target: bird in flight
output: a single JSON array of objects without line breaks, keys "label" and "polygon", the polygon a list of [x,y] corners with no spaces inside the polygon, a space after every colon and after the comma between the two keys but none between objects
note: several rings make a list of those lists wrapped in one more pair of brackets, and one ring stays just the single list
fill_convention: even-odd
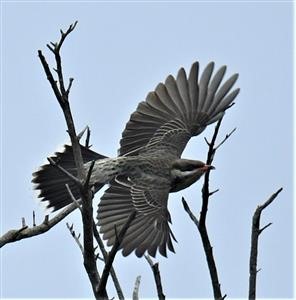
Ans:
[{"label": "bird in flight", "polygon": [[[191,137],[199,135],[206,127],[220,119],[239,93],[239,88],[232,89],[238,77],[237,73],[222,82],[226,71],[226,66],[221,66],[214,75],[214,62],[209,63],[199,77],[199,62],[194,62],[187,76],[184,68],[180,69],[176,77],[169,75],[164,83],[159,83],[153,92],[148,93],[145,101],[140,102],[135,112],[133,112],[123,132],[117,157],[111,158],[101,155],[85,147],[80,146],[86,171],[94,159],[95,161],[90,182],[95,193],[106,184],[110,184],[99,202],[97,218],[101,233],[109,246],[114,244],[116,237],[115,225],[118,232],[126,222],[132,211],[136,210],[136,215],[129,227],[120,246],[125,257],[134,251],[139,258],[146,252],[154,258],[158,250],[163,256],[167,256],[167,249],[174,252],[173,242],[175,238],[170,228],[171,218],[168,208],[169,193],[178,191],[187,188],[213,167],[201,161],[181,158],[182,153]],[[53,165],[45,164],[34,173],[32,181],[40,192],[39,196],[54,212],[72,203],[71,199],[65,185],[68,184],[74,196],[79,199],[79,189],[70,178]],[[75,176],[77,174],[71,146],[65,144],[63,152],[56,152],[53,157],[60,166]]]}]

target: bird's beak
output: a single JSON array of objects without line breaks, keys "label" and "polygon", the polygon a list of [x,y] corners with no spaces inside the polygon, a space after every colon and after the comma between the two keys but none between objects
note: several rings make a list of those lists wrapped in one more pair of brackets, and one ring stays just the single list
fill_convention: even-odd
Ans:
[{"label": "bird's beak", "polygon": [[215,167],[211,165],[204,165],[201,169],[205,171],[205,172],[209,170],[215,170]]}]

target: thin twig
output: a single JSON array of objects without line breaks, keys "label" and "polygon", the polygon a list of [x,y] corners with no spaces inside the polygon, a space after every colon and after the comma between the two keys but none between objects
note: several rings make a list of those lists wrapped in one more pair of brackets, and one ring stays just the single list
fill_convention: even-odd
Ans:
[{"label": "thin twig", "polygon": [[69,78],[69,83],[68,87],[66,91],[66,94],[69,95],[71,87],[72,87],[72,84],[74,80],[74,78]]},{"label": "thin twig", "polygon": [[127,230],[131,223],[134,219],[136,215],[136,211],[134,210],[129,216],[126,222],[121,229],[118,235],[118,238],[116,238],[113,246],[110,252],[109,252],[101,278],[98,288],[97,293],[98,291],[98,296],[102,298],[103,299],[105,299],[104,294],[105,289],[106,291],[106,286],[109,274],[116,254],[119,249],[121,243]]},{"label": "thin twig", "polygon": [[259,230],[259,235],[267,228],[273,224],[271,222],[269,223],[263,227]]},{"label": "thin twig", "polygon": [[[104,259],[102,259],[106,262],[108,258],[108,254],[106,250],[103,242],[101,238],[97,229],[97,227],[94,221],[93,222],[93,230],[94,236],[97,242]],[[113,265],[110,270],[110,274],[114,284],[119,300],[124,300],[124,297],[123,292],[118,279],[115,271]]]},{"label": "thin twig", "polygon": [[151,259],[149,255],[144,255],[151,268],[153,273],[156,286],[158,297],[159,300],[163,300],[165,299],[165,295],[164,295],[162,286],[160,273],[159,268],[159,263],[154,263],[152,259]]},{"label": "thin twig", "polygon": [[52,165],[58,169],[63,173],[70,179],[74,182],[79,186],[81,186],[81,181],[76,177],[69,172],[61,166],[50,157],[47,158],[47,159],[50,163]]},{"label": "thin twig", "polygon": [[26,218],[22,217],[22,228],[27,228],[28,226],[27,227],[25,219]]},{"label": "thin twig", "polygon": [[150,256],[145,254],[144,256],[146,259],[151,268],[153,267],[154,263]]},{"label": "thin twig", "polygon": [[86,132],[85,146],[86,148],[90,148],[91,146],[90,144],[89,146],[90,138],[90,134],[91,132],[89,126],[86,126],[78,135],[77,137],[79,141],[80,141],[85,132]]},{"label": "thin twig", "polygon": [[267,224],[267,225],[260,229],[260,219],[262,211],[273,202],[278,195],[282,190],[283,188],[278,189],[275,193],[271,195],[269,199],[261,205],[258,206],[254,213],[252,221],[251,245],[250,259],[249,266],[249,300],[253,300],[256,299],[256,284],[257,274],[259,270],[257,270],[258,245],[258,241],[260,233],[265,229],[271,225],[271,223]]},{"label": "thin twig", "polygon": [[[206,172],[204,179],[204,184],[202,190],[202,208],[201,210],[199,224],[200,222],[201,226],[205,226],[206,219],[208,206],[209,194],[209,178],[210,170]],[[209,142],[209,147],[208,151],[206,165],[211,165],[213,161],[216,150],[215,147],[215,143],[217,138],[221,123],[223,118],[221,118],[217,123],[215,127],[214,133],[212,137],[210,144]]]},{"label": "thin twig", "polygon": [[43,67],[46,74],[48,80],[52,88],[54,93],[60,104],[61,105],[62,105],[63,99],[61,94],[58,88],[57,83],[54,78],[46,60],[44,56],[43,55],[41,50],[38,50],[38,55]]},{"label": "thin twig", "polygon": [[88,128],[88,126],[86,126],[77,136],[78,140],[80,141],[84,134]]},{"label": "thin twig", "polygon": [[74,196],[68,184],[65,185],[67,190],[70,197],[73,202],[74,203],[77,205],[77,209],[78,207],[80,211],[82,211],[81,204],[80,202],[82,201],[78,201]]},{"label": "thin twig", "polygon": [[69,224],[67,221],[66,225],[69,231],[77,244],[81,251],[82,255],[84,255],[84,250],[82,245],[80,241],[80,233],[77,237],[75,230],[73,229],[73,225],[74,224],[70,225]]},{"label": "thin twig", "polygon": [[96,260],[101,260],[99,261],[105,262],[104,258],[100,256],[100,253],[97,253],[96,256]]},{"label": "thin twig", "polygon": [[94,159],[92,162],[91,160],[90,166],[88,170],[87,176],[86,180],[84,184],[84,187],[87,188],[89,187],[89,184],[92,173],[94,166],[94,165],[96,161]]},{"label": "thin twig", "polygon": [[35,212],[33,209],[33,227],[36,226],[36,219]]},{"label": "thin twig", "polygon": [[182,197],[182,201],[184,209],[188,214],[191,219],[197,227],[199,226],[199,222],[195,215],[192,212],[184,197]]},{"label": "thin twig", "polygon": [[136,277],[136,279],[133,291],[132,300],[139,300],[139,289],[141,280],[141,276],[140,275]]},{"label": "thin twig", "polygon": [[209,192],[209,196],[211,196],[219,191],[219,189],[217,189],[211,192]]},{"label": "thin twig", "polygon": [[49,215],[45,216],[44,220],[41,224],[30,227],[10,230],[0,237],[0,248],[7,244],[34,236],[42,234],[46,232],[50,229],[57,224],[78,207],[74,203],[69,205],[61,211],[51,219],[50,220],[48,216]]},{"label": "thin twig", "polygon": [[51,46],[49,45],[46,46],[52,51],[55,56],[55,58],[57,66],[55,70],[58,75],[59,81],[59,88],[61,92],[62,97],[62,101],[68,101],[68,97],[64,97],[68,95],[72,84],[73,78],[70,79],[70,81],[68,89],[66,91],[64,84],[64,80],[63,76],[61,59],[60,54],[60,50],[66,38],[75,28],[78,22],[77,21],[73,24],[71,24],[65,33],[61,30],[60,29],[61,36],[60,41],[57,43],[52,43],[51,41]]},{"label": "thin twig", "polygon": [[91,132],[88,126],[87,129],[87,134],[85,142],[85,146],[86,148],[90,148],[92,146],[89,144],[90,140],[90,136]]},{"label": "thin twig", "polygon": [[216,150],[222,146],[227,140],[236,130],[236,128],[234,128],[230,133],[226,134],[225,138],[216,146],[215,145],[215,150]]}]

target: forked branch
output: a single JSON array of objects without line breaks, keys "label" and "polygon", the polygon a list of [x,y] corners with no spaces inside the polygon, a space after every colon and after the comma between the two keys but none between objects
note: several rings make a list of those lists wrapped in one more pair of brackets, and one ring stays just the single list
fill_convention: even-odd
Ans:
[{"label": "forked branch", "polygon": [[[82,203],[83,238],[84,258],[84,265],[92,285],[93,291],[96,298],[98,298],[97,293],[97,289],[99,281],[99,276],[96,264],[96,258],[93,243],[93,212],[92,201],[93,195],[87,183],[88,177],[85,171],[79,142],[79,138],[76,133],[74,122],[69,102],[69,93],[73,80],[74,79],[70,79],[68,88],[65,88],[60,51],[63,44],[67,36],[75,29],[77,22],[69,26],[66,32],[61,31],[61,36],[59,42],[53,43],[47,47],[54,53],[56,64],[55,70],[59,79],[56,81],[41,50],[38,51],[38,55],[48,80],[61,107],[67,124],[67,131],[70,137],[72,145],[74,158],[77,170],[77,175],[79,182],[76,183],[80,191],[80,196]],[[103,295],[107,295],[105,290]]]},{"label": "forked branch", "polygon": [[9,243],[15,242],[24,239],[28,238],[45,233],[62,220],[77,208],[77,205],[74,203],[68,206],[61,211],[53,217],[50,220],[48,215],[46,215],[44,220],[41,224],[30,227],[26,226],[27,227],[22,227],[18,229],[14,229],[10,230],[0,237],[0,248]]},{"label": "forked branch", "polygon": [[[93,220],[93,228],[94,236],[97,242],[101,252],[103,255],[103,259],[105,263],[108,259],[108,254],[106,250],[102,240],[97,229],[95,222]],[[115,271],[113,265],[110,269],[110,274],[112,278],[119,300],[124,300],[124,297],[123,292],[118,279]]]},{"label": "forked branch", "polygon": [[164,300],[165,298],[165,294],[164,296],[162,285],[160,273],[159,268],[159,263],[154,263],[150,257],[148,256],[150,255],[145,255],[145,257],[151,268],[153,273],[154,279],[156,286],[158,297],[159,300]]},{"label": "forked branch", "polygon": [[[202,190],[202,206],[199,220],[191,211],[189,206],[184,198],[182,198],[183,205],[185,210],[188,214],[191,219],[197,227],[201,237],[204,250],[206,257],[211,279],[213,292],[215,299],[224,299],[227,295],[222,296],[216,265],[214,258],[211,244],[209,238],[206,225],[206,220],[208,208],[209,198],[219,190],[216,190],[211,192],[209,188],[209,182],[210,170],[206,172],[204,179],[204,184]],[[217,123],[210,143],[206,138],[205,140],[209,147],[208,151],[206,164],[211,165],[214,159],[215,154],[217,149],[223,145],[230,136],[234,133],[235,129],[233,129],[230,133],[226,135],[224,139],[216,146],[216,142],[218,134],[222,120],[222,117]]]},{"label": "forked branch", "polygon": [[263,231],[264,230],[272,224],[273,223],[268,223],[268,224],[261,228],[260,227],[260,220],[262,211],[273,202],[278,195],[282,190],[282,188],[278,189],[275,193],[271,195],[269,199],[261,205],[258,206],[254,213],[252,221],[251,245],[251,249],[249,267],[249,300],[253,300],[256,299],[256,284],[257,274],[259,270],[257,270],[258,247],[258,242],[259,236]]},{"label": "forked branch", "polygon": [[[105,265],[100,282],[98,288],[97,292],[100,299],[106,299],[104,293],[106,289],[106,285],[115,256],[118,251],[125,234],[132,221],[133,221],[136,216],[136,211],[134,210],[129,216],[126,222],[123,226],[118,234],[116,234],[116,238],[113,246],[107,257],[107,260],[105,261]],[[115,229],[116,231],[116,226]]]}]

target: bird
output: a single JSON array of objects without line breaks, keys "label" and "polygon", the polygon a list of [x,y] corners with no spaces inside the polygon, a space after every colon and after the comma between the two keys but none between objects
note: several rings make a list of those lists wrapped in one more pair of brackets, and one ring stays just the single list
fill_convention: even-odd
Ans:
[{"label": "bird", "polygon": [[[139,258],[147,253],[154,258],[158,252],[166,258],[168,250],[175,252],[173,241],[177,241],[170,227],[171,217],[168,207],[169,194],[185,189],[200,179],[203,175],[214,167],[199,160],[182,158],[182,153],[191,138],[203,132],[207,126],[220,120],[239,94],[240,88],[233,88],[238,78],[238,72],[225,79],[226,68],[225,64],[214,73],[215,63],[210,61],[201,73],[199,62],[194,62],[187,75],[184,68],[180,68],[176,77],[170,75],[152,91],[148,93],[144,101],[140,102],[127,123],[123,131],[117,157],[110,158],[81,145],[81,150],[85,170],[89,169],[93,161],[93,168],[90,178],[90,184],[94,192],[99,191],[105,184],[109,184],[98,204],[97,217],[97,226],[108,246],[113,246],[117,236],[117,232],[123,227],[131,213],[135,211],[136,215],[129,226],[120,245],[124,257],[134,252]],[[79,188],[71,179],[52,164],[44,164],[33,175],[32,183],[39,192],[40,201],[45,203],[52,211],[56,211],[68,205],[73,203],[65,184],[68,184],[74,197],[79,198]],[[62,151],[54,153],[52,157],[61,167],[73,175],[77,174],[71,145],[65,145]]]}]

